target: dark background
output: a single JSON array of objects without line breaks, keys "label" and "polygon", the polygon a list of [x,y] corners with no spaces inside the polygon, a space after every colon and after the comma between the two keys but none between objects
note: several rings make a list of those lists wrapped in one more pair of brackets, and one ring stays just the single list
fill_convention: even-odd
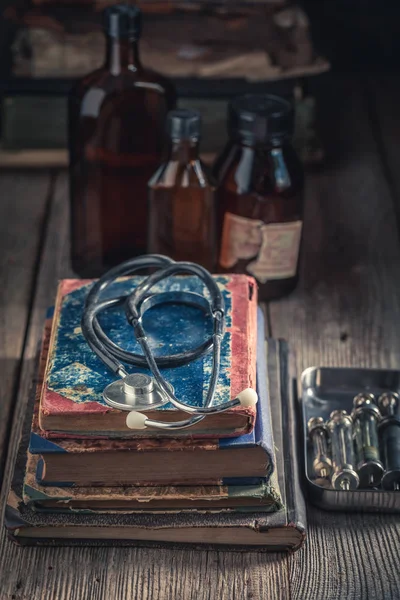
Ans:
[{"label": "dark background", "polygon": [[310,17],[313,40],[319,51],[329,59],[334,70],[358,70],[368,68],[391,69],[399,66],[400,54],[400,3],[392,0],[305,0],[301,3]]}]

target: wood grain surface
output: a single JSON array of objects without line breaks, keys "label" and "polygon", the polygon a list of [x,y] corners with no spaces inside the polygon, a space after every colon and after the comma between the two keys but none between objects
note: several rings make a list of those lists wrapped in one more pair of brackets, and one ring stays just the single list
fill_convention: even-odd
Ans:
[{"label": "wood grain surface", "polygon": [[2,475],[9,431],[11,425],[10,418],[21,369],[21,358],[24,348],[26,331],[30,316],[30,310],[33,298],[38,260],[49,195],[50,177],[45,174],[32,174],[8,173],[0,177],[0,357],[0,477]]},{"label": "wood grain surface", "polygon": [[[329,166],[308,178],[306,200],[305,239],[302,259],[301,280],[295,294],[269,306],[270,325],[273,336],[287,339],[296,352],[298,373],[310,366],[352,366],[398,368],[400,364],[400,284],[400,249],[392,198],[369,116],[368,99],[363,92],[364,87],[354,79],[336,79],[331,77],[321,81],[319,91],[321,132],[327,148]],[[400,531],[400,517],[325,512],[308,505],[309,537],[306,547],[290,557],[290,577],[292,598],[308,600],[327,598],[372,598],[400,598],[400,577],[398,573],[398,555]]]},{"label": "wood grain surface", "polygon": [[[394,206],[393,186],[388,179],[388,164],[379,141],[379,122],[371,120],[371,96],[366,81],[328,76],[321,79],[317,91],[321,112],[321,132],[327,148],[328,162],[324,169],[309,175],[307,184],[305,230],[300,284],[294,295],[268,306],[269,328],[274,336],[287,338],[296,352],[298,372],[311,365],[397,367],[400,363],[400,249]],[[305,548],[291,555],[271,554],[157,550],[128,548],[17,548],[2,535],[0,550],[0,600],[28,600],[168,599],[197,600],[232,599],[249,600],[280,599],[323,600],[400,598],[400,579],[398,565],[400,529],[398,516],[330,513],[319,510],[308,504],[309,532]],[[41,231],[33,245],[41,253],[40,268],[36,269],[33,249],[24,255],[25,274],[24,291],[18,290],[20,327],[16,336],[7,332],[14,344],[13,356],[22,366],[18,385],[19,372],[11,371],[9,389],[15,411],[11,448],[15,447],[22,415],[34,372],[33,358],[39,337],[46,306],[51,303],[58,277],[68,275],[68,205],[65,175],[56,179],[49,213],[45,212],[48,184],[34,188],[33,182],[21,193],[15,182],[9,181],[10,208],[15,224],[33,200],[41,206],[35,222]],[[10,277],[10,267],[3,260],[2,267],[6,277]],[[6,185],[8,176],[1,175],[0,185]],[[4,299],[1,310],[12,310]],[[11,450],[7,469],[9,473],[13,456]],[[1,325],[1,334],[10,323],[4,321]],[[397,151],[393,144],[388,153]]]}]

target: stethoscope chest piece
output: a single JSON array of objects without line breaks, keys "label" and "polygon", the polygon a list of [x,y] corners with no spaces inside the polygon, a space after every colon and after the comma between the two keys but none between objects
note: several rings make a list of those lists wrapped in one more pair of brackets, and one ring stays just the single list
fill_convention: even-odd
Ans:
[{"label": "stethoscope chest piece", "polygon": [[[152,377],[146,374],[138,373],[131,373],[124,378],[113,382],[106,387],[103,392],[104,400],[113,407],[122,410],[133,411],[131,410],[144,411],[154,409],[170,401],[161,391]],[[173,394],[174,392],[173,387],[168,384]]]}]

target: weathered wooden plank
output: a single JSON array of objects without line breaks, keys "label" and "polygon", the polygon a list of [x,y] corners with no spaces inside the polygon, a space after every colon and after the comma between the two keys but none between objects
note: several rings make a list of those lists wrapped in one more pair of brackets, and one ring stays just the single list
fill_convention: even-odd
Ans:
[{"label": "weathered wooden plank", "polygon": [[163,550],[111,548],[16,548],[7,541],[4,546],[7,551],[2,558],[2,600],[36,599],[79,600],[85,599],[96,600],[112,598],[123,600],[127,598],[189,600],[230,600],[243,597],[250,600],[261,600],[265,598],[278,598],[284,600],[289,599],[287,557],[277,558],[272,555],[193,551],[186,552],[182,550],[174,551]]},{"label": "weathered wooden plank", "polygon": [[[329,157],[327,169],[308,177],[306,200],[305,235],[300,284],[295,293],[282,301],[271,303],[269,310],[273,336],[286,338],[296,352],[298,372],[311,365],[379,367],[398,368],[400,361],[400,290],[398,283],[400,268],[400,252],[391,195],[369,121],[366,99],[354,81],[330,78],[322,82],[318,95],[321,108],[321,126]],[[400,594],[398,571],[399,518],[387,515],[335,514],[318,510],[309,505],[309,541],[304,549],[290,558],[290,574],[293,598],[308,600],[324,598],[398,598]]]},{"label": "weathered wooden plank", "polygon": [[[0,547],[0,578],[1,600],[7,600],[11,598],[37,600],[52,598],[59,600],[106,599],[124,600],[128,598],[155,599],[209,600],[214,598],[230,600],[239,596],[254,600],[265,598],[289,599],[288,564],[288,555],[245,553],[233,553],[198,551],[172,551],[137,548],[18,548],[8,541],[3,532]],[[33,375],[34,357],[42,326],[46,308],[53,300],[58,277],[69,276],[68,257],[68,208],[66,179],[63,175],[57,182],[38,279],[37,290],[30,321],[12,439],[14,450],[18,437],[18,432]],[[8,467],[9,472],[12,466],[10,461]]]},{"label": "weathered wooden plank", "polygon": [[20,364],[31,302],[37,262],[49,190],[50,178],[48,174],[37,174],[25,175],[8,173],[0,176],[0,355],[0,479],[2,475],[3,460],[10,428],[10,412],[13,406],[20,368]]}]

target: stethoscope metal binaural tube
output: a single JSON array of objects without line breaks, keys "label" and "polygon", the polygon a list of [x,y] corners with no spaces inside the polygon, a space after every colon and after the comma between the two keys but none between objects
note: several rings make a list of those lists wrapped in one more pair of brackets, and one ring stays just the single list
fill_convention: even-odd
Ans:
[{"label": "stethoscope metal binaural tube", "polygon": [[[200,421],[208,414],[220,413],[239,405],[254,406],[258,398],[254,390],[244,390],[237,398],[215,406],[210,406],[214,397],[219,375],[221,346],[225,326],[224,303],[222,295],[212,276],[202,267],[193,263],[176,263],[169,258],[159,255],[148,255],[127,261],[116,267],[101,277],[88,294],[82,318],[82,331],[90,347],[108,367],[123,380],[129,376],[122,362],[137,366],[149,368],[153,376],[160,403],[169,401],[178,409],[192,415],[189,419],[173,422],[163,422],[150,419],[140,411],[152,406],[145,406],[133,411],[129,402],[117,402],[123,388],[119,382],[108,385],[104,392],[105,401],[112,406],[130,411],[127,417],[127,427],[134,429],[141,429],[151,427],[167,430],[176,430],[191,427]],[[174,302],[192,305],[213,315],[214,330],[211,338],[196,348],[184,353],[160,357],[155,357],[150,348],[142,323],[142,316],[150,307],[165,302]],[[200,357],[212,349],[212,371],[204,407],[194,407],[181,402],[160,372],[160,368],[172,368],[186,364]],[[124,303],[128,322],[132,325],[136,337],[143,351],[143,355],[127,352],[109,339],[98,322],[97,315],[104,310]],[[170,292],[149,296],[150,291],[154,285],[166,278],[178,273],[184,273],[198,276],[205,284],[210,294],[211,302],[201,296],[187,292]],[[157,271],[150,275],[127,296],[118,297],[100,301],[100,295],[119,277],[131,274],[142,268],[158,267]]]}]

